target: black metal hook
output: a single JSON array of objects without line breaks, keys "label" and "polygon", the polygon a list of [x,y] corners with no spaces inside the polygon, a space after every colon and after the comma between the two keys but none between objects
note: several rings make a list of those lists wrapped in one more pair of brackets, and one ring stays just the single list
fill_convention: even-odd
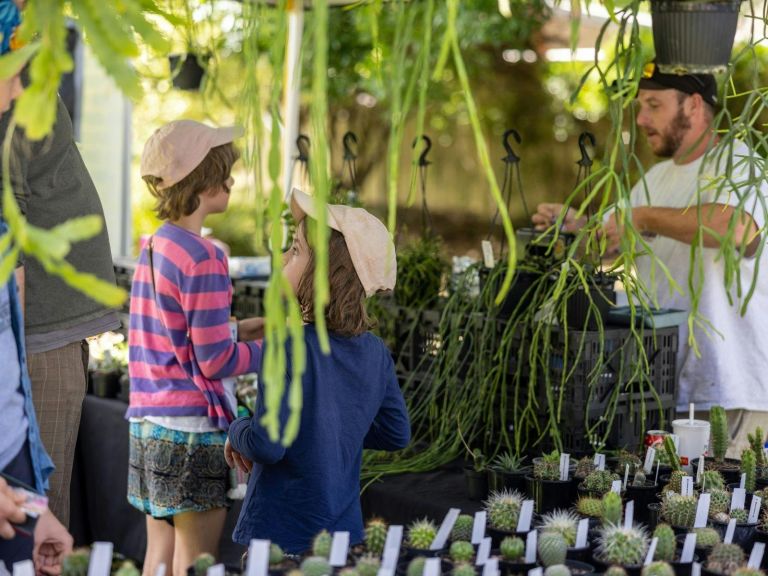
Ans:
[{"label": "black metal hook", "polygon": [[[427,135],[423,134],[419,137],[422,138],[425,142],[425,148],[419,157],[418,165],[423,167],[429,165],[431,162],[426,159],[427,156],[431,149],[432,145],[431,139]],[[420,138],[416,137],[413,142],[412,148],[415,148]]]},{"label": "black metal hook", "polygon": [[514,137],[518,144],[523,143],[520,135],[516,129],[507,129],[503,135],[503,144],[507,154],[502,160],[507,163],[519,163],[520,157],[516,155],[509,140],[510,136]]},{"label": "black metal hook", "polygon": [[585,167],[592,167],[593,161],[586,148],[586,140],[589,140],[589,144],[594,148],[596,145],[596,141],[595,136],[591,133],[585,130],[579,137],[578,143],[581,154],[581,159],[576,163],[579,165]]},{"label": "black metal hook", "polygon": [[311,143],[310,139],[307,135],[301,134],[296,138],[296,145],[299,152],[297,159],[300,162],[308,162],[309,158],[309,151]]},{"label": "black metal hook", "polygon": [[345,161],[356,160],[357,154],[351,150],[350,142],[354,143],[356,147],[358,140],[356,136],[353,131],[349,131],[344,134],[343,139],[344,159]]}]

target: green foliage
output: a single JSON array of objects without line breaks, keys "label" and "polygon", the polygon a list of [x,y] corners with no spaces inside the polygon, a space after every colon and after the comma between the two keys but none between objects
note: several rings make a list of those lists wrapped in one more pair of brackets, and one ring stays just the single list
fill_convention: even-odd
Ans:
[{"label": "green foliage", "polygon": [[360,576],[376,576],[380,568],[380,562],[379,558],[371,554],[366,554],[359,558],[356,563],[356,569],[359,575]]},{"label": "green foliage", "polygon": [[694,532],[697,536],[696,546],[706,549],[711,548],[722,541],[719,533],[716,529],[709,527],[703,527],[701,528],[694,528]]},{"label": "green foliage", "polygon": [[740,470],[742,474],[746,474],[745,487],[746,491],[750,493],[754,492],[756,483],[756,458],[755,453],[750,449],[746,449],[742,452],[741,457]]},{"label": "green foliage", "polygon": [[322,557],[328,559],[330,555],[332,543],[332,535],[327,530],[323,530],[315,536],[312,543],[312,554],[315,556]]},{"label": "green foliage", "polygon": [[544,576],[571,576],[571,570],[567,565],[563,564],[554,565],[548,566],[544,572]]},{"label": "green foliage", "polygon": [[642,568],[641,576],[675,576],[675,571],[669,563],[665,561],[656,561]]},{"label": "green foliage", "polygon": [[555,450],[548,454],[543,454],[541,458],[533,461],[533,467],[534,477],[541,480],[555,481],[560,479],[560,454],[558,450]]},{"label": "green foliage", "polygon": [[211,554],[207,553],[202,553],[195,559],[192,566],[195,576],[205,576],[209,568],[213,566],[216,562],[215,558]]},{"label": "green foliage", "polygon": [[282,563],[284,559],[284,553],[282,549],[278,544],[274,543],[270,543],[269,554],[269,565],[273,566]]},{"label": "green foliage", "polygon": [[596,552],[596,557],[602,562],[609,564],[618,564],[624,566],[636,566],[643,563],[649,544],[649,540],[647,534],[643,528],[637,526],[630,528],[608,524],[601,529]]},{"label": "green foliage", "polygon": [[460,514],[457,518],[451,532],[451,539],[453,540],[470,541],[471,539],[474,522],[473,516],[466,514]]},{"label": "green foliage", "polygon": [[554,532],[560,534],[565,540],[568,547],[575,547],[577,532],[580,518],[570,510],[555,510],[542,516],[538,528],[541,533]]},{"label": "green foliage", "polygon": [[658,538],[657,546],[655,551],[654,560],[669,562],[673,562],[675,558],[677,543],[676,537],[673,529],[668,524],[658,524],[653,533],[653,537]]},{"label": "green foliage", "polygon": [[519,456],[509,452],[505,452],[498,455],[492,460],[491,467],[500,471],[510,473],[522,471],[526,466],[525,461],[527,460],[527,456]]},{"label": "green foliage", "polygon": [[492,493],[488,499],[484,502],[484,508],[487,513],[487,520],[489,525],[497,529],[512,532],[516,530],[523,498],[519,493],[513,490],[504,489]]},{"label": "green foliage", "polygon": [[127,560],[122,562],[118,570],[114,572],[114,576],[141,576],[141,573],[136,566],[132,561]]},{"label": "green foliage", "polygon": [[408,527],[407,543],[410,547],[421,550],[425,550],[429,548],[437,533],[437,529],[434,523],[425,518],[414,522]]},{"label": "green foliage", "polygon": [[710,418],[712,445],[713,454],[716,461],[723,462],[728,446],[729,438],[727,418],[725,410],[722,406],[712,406],[710,409]]},{"label": "green foliage", "polygon": [[701,489],[704,491],[721,490],[725,489],[725,481],[721,473],[717,470],[703,470],[701,478]]},{"label": "green foliage", "polygon": [[620,479],[619,475],[606,470],[601,471],[597,470],[588,475],[582,484],[583,488],[594,494],[602,496],[611,490],[612,482]]},{"label": "green foliage", "polygon": [[576,508],[578,513],[584,516],[595,518],[601,518],[603,515],[603,504],[602,499],[591,497],[582,497],[577,501]]},{"label": "green foliage", "polygon": [[622,503],[621,496],[614,492],[608,492],[602,497],[603,525],[614,525],[618,526],[621,522],[623,508]]},{"label": "green foliage", "polygon": [[764,453],[765,434],[762,428],[758,426],[753,433],[748,433],[748,440],[751,449],[754,453],[758,476],[764,475],[766,466],[765,451]]},{"label": "green foliage", "polygon": [[309,556],[303,560],[300,566],[300,569],[304,576],[329,576],[333,573],[333,569],[330,565],[326,557],[316,556]]},{"label": "green foliage", "polygon": [[505,537],[500,544],[500,552],[504,560],[511,562],[521,559],[525,553],[525,543],[520,537]]},{"label": "green foliage", "polygon": [[365,530],[365,542],[368,551],[372,553],[380,556],[383,552],[386,540],[388,527],[385,521],[379,518],[373,518],[367,522]]},{"label": "green foliage", "polygon": [[566,541],[560,533],[554,532],[544,532],[539,535],[538,540],[538,554],[542,564],[546,567],[565,563],[567,551],[567,545]]},{"label": "green foliage", "polygon": [[697,504],[697,498],[693,496],[683,496],[679,494],[675,494],[665,499],[662,505],[661,515],[664,520],[674,526],[689,528],[693,527],[695,519]]},{"label": "green foliage", "polygon": [[457,540],[453,542],[450,547],[449,554],[452,560],[457,563],[464,562],[470,562],[474,556],[474,547],[470,542]]},{"label": "green foliage", "polygon": [[709,570],[722,574],[730,575],[745,563],[745,559],[744,552],[739,545],[733,544],[719,543],[713,547],[707,559],[705,567]]},{"label": "green foliage", "polygon": [[426,558],[421,556],[419,556],[412,559],[409,563],[407,569],[407,576],[422,576],[424,569]]},{"label": "green foliage", "polygon": [[441,244],[438,237],[429,235],[420,237],[399,250],[397,254],[398,268],[398,275],[397,284],[394,294],[395,300],[399,305],[419,309],[433,306],[437,300],[441,287],[443,275],[446,271],[447,267],[441,256]]}]

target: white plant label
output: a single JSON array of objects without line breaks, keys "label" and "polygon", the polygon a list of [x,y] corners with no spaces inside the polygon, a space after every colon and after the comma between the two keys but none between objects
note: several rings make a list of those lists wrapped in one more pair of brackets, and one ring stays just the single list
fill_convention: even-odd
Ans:
[{"label": "white plant label", "polygon": [[35,570],[34,565],[32,560],[22,560],[24,561],[15,562],[13,565],[13,576],[35,576]]},{"label": "white plant label", "polygon": [[403,525],[390,525],[388,529],[382,560],[382,567],[394,571],[396,567],[402,541],[403,533]]},{"label": "white plant label", "polygon": [[620,494],[622,490],[622,481],[620,480],[613,480],[611,486],[611,491]]},{"label": "white plant label", "polygon": [[485,533],[487,511],[479,511],[475,513],[471,539],[471,543],[479,545],[484,537]]},{"label": "white plant label", "polygon": [[692,564],[691,571],[691,576],[701,576],[701,564],[697,562],[693,562]]},{"label": "white plant label", "polygon": [[605,466],[606,460],[605,455],[597,452],[594,456],[594,462],[595,466],[598,471],[605,471]]},{"label": "white plant label", "polygon": [[248,553],[246,571],[246,576],[267,576],[268,572],[270,545],[270,541],[261,539],[252,539],[249,546]]},{"label": "white plant label", "polygon": [[440,576],[441,572],[441,558],[428,558],[425,562],[424,567],[423,576]]},{"label": "white plant label", "polygon": [[644,563],[646,566],[652,563],[654,558],[655,552],[658,542],[658,538],[654,537],[651,541]]},{"label": "white plant label", "polygon": [[446,515],[429,549],[432,550],[440,550],[444,548],[451,531],[452,531],[454,524],[460,513],[460,509],[456,508],[451,508]]},{"label": "white plant label", "polygon": [[560,461],[560,481],[567,481],[569,477],[569,462],[570,454],[561,454]]},{"label": "white plant label", "polygon": [[658,486],[658,482],[660,467],[661,464],[660,461],[657,461],[656,471],[655,478],[655,482]]},{"label": "white plant label", "polygon": [[697,470],[697,474],[696,483],[700,485],[701,485],[704,468],[705,464],[704,463],[704,455],[700,455]]},{"label": "white plant label", "polygon": [[329,562],[332,567],[342,567],[346,565],[348,553],[350,535],[348,531],[340,531],[335,533],[334,531]]},{"label": "white plant label", "polygon": [[625,508],[624,525],[625,529],[631,529],[633,525],[634,501],[631,501],[626,504]]},{"label": "white plant label", "polygon": [[536,562],[537,547],[537,530],[533,530],[528,533],[526,540],[525,562],[530,564]]},{"label": "white plant label", "polygon": [[484,263],[485,267],[490,269],[494,267],[495,263],[495,259],[491,242],[484,239],[481,243],[481,247],[483,255]]},{"label": "white plant label", "polygon": [[746,490],[743,488],[734,488],[732,496],[730,510],[740,509],[744,509],[745,505],[746,494]]},{"label": "white plant label", "polygon": [[693,561],[695,548],[697,537],[696,533],[688,533],[686,535],[680,558],[680,563],[690,563]]},{"label": "white plant label", "polygon": [[498,558],[490,558],[484,563],[483,567],[482,576],[498,576],[499,572],[498,563]]},{"label": "white plant label", "polygon": [[723,542],[728,544],[732,543],[735,531],[736,525],[736,520],[737,519],[733,518],[729,521],[723,541]]},{"label": "white plant label", "polygon": [[744,489],[745,489],[746,479],[746,473],[742,473],[740,477],[740,481],[739,488]]},{"label": "white plant label", "polygon": [[486,563],[490,556],[492,540],[490,537],[485,537],[480,544],[476,555],[476,559],[475,566],[482,566]]},{"label": "white plant label", "polygon": [[695,519],[694,524],[694,528],[702,528],[706,527],[710,505],[710,501],[711,497],[710,493],[704,493],[699,496]]},{"label": "white plant label", "polygon": [[543,576],[544,572],[542,567],[538,567],[528,571],[528,576]]},{"label": "white plant label", "polygon": [[758,522],[759,517],[761,509],[761,499],[759,496],[753,495],[750,507],[748,518],[748,523],[753,524]]},{"label": "white plant label", "polygon": [[577,549],[584,548],[588,545],[587,541],[589,528],[589,518],[584,518],[579,521],[577,531],[576,541],[575,546]]},{"label": "white plant label", "polygon": [[165,576],[167,571],[167,567],[165,563],[160,563],[157,567],[155,572],[155,576]]},{"label": "white plant label", "polygon": [[653,465],[655,458],[656,451],[655,448],[649,446],[647,449],[644,464],[644,470],[647,475],[652,474]]},{"label": "white plant label", "polygon": [[693,496],[693,477],[689,476],[684,476],[681,480],[681,494],[684,496]]},{"label": "white plant label", "polygon": [[206,576],[225,576],[226,571],[225,570],[225,565],[220,563],[212,566],[207,569]]},{"label": "white plant label", "polygon": [[90,558],[87,572],[88,576],[109,576],[111,568],[113,549],[113,544],[109,542],[95,542],[91,550]]},{"label": "white plant label", "polygon": [[382,566],[377,573],[377,576],[395,576],[395,570],[391,568],[386,568]]},{"label": "white plant label", "polygon": [[629,466],[628,462],[625,466],[625,470],[624,474],[623,483],[622,485],[625,490],[628,482],[629,472]]},{"label": "white plant label", "polygon": [[517,532],[527,532],[530,530],[534,506],[534,500],[525,500],[522,504],[520,512],[519,519],[517,526]]},{"label": "white plant label", "polygon": [[765,549],[765,543],[761,542],[756,542],[753,546],[749,559],[748,563],[748,567],[754,569],[759,569],[761,565]]}]

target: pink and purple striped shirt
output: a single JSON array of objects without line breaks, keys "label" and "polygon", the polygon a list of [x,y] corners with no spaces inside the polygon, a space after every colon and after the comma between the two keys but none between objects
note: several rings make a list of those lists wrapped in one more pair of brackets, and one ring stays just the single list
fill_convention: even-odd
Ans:
[{"label": "pink and purple striped shirt", "polygon": [[157,295],[153,290],[147,247],[142,250],[132,283],[130,307],[129,346],[130,403],[126,417],[163,416],[207,416],[213,426],[225,431],[234,417],[226,403],[222,378],[259,371],[262,357],[261,342],[233,342],[229,328],[232,289],[225,254],[212,243],[187,230],[166,221],[153,237],[153,263]]}]

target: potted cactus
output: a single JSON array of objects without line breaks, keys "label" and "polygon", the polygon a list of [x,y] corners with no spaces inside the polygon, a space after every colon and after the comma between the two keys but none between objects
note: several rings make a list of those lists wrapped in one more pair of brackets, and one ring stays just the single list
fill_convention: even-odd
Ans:
[{"label": "potted cactus", "polygon": [[641,576],[675,576],[676,572],[672,565],[665,561],[653,561],[642,569]]},{"label": "potted cactus", "polygon": [[571,480],[560,480],[560,452],[555,451],[533,460],[533,476],[525,476],[528,495],[535,501],[535,510],[540,514],[561,508],[568,508],[571,504]]},{"label": "potted cactus", "polygon": [[271,543],[269,551],[269,572],[270,576],[279,576],[298,568],[298,565],[295,560],[287,557],[281,547],[275,543]]},{"label": "potted cactus", "polygon": [[301,573],[305,576],[331,576],[333,573],[333,568],[331,567],[327,558],[320,556],[308,556],[301,562],[300,569]]},{"label": "potted cactus", "polygon": [[735,509],[728,512],[719,512],[709,516],[713,528],[719,532],[721,536],[725,535],[729,523],[732,519],[736,519],[736,526],[732,541],[746,549],[750,549],[755,540],[758,523],[748,523],[748,511],[744,509]]},{"label": "potted cactus", "polygon": [[736,544],[719,543],[714,546],[709,555],[703,571],[701,571],[705,574],[728,576],[732,574],[738,569],[746,564],[746,560],[744,552],[740,546]]},{"label": "potted cactus", "polygon": [[558,533],[565,539],[567,547],[567,559],[586,561],[589,559],[590,550],[588,545],[581,548],[576,548],[576,541],[578,526],[580,519],[578,515],[570,510],[556,510],[540,517],[537,528],[541,534],[552,532]]},{"label": "potted cactus", "polygon": [[535,563],[525,563],[525,541],[519,537],[505,537],[501,542],[499,546],[499,553],[500,555],[499,564],[502,574],[527,574],[529,570],[535,567]]},{"label": "potted cactus", "polygon": [[758,426],[753,433],[748,434],[748,439],[751,449],[755,455],[756,475],[756,489],[763,488],[768,486],[768,462],[766,458],[764,450],[765,438],[765,434],[762,428]]},{"label": "potted cactus", "polygon": [[[727,484],[738,483],[740,479],[740,464],[738,460],[726,457],[730,437],[728,430],[727,416],[724,408],[720,406],[711,406],[710,411],[711,439],[710,443],[712,456],[705,458],[705,470],[718,470],[723,476]],[[698,461],[693,461],[694,477],[698,467]]]},{"label": "potted cactus", "polygon": [[367,552],[375,555],[379,557],[383,554],[388,528],[387,522],[380,518],[372,518],[367,523],[365,529],[365,545]]},{"label": "potted cactus", "polygon": [[457,565],[462,564],[471,564],[475,556],[475,548],[469,541],[455,540],[452,543],[449,549],[449,558]]},{"label": "potted cactus", "polygon": [[598,567],[606,568],[612,565],[619,565],[630,575],[639,575],[641,571],[641,566],[646,556],[649,544],[649,538],[645,529],[639,526],[627,527],[607,523],[600,531],[595,552],[593,558]]},{"label": "potted cactus", "polygon": [[424,518],[412,523],[408,526],[406,540],[405,553],[408,558],[412,558],[418,556],[433,557],[439,555],[441,550],[434,551],[429,549],[437,533],[437,527],[431,520]]},{"label": "potted cactus", "polygon": [[471,541],[474,520],[473,516],[466,514],[460,514],[457,518],[452,529],[450,536],[451,541]]},{"label": "potted cactus", "polygon": [[484,503],[484,508],[487,514],[487,531],[492,540],[493,547],[499,546],[501,541],[508,536],[512,536],[516,534],[520,511],[524,497],[518,492],[505,489],[497,492],[493,492],[490,496]]},{"label": "potted cactus", "polygon": [[601,497],[611,490],[612,484],[615,480],[621,480],[618,474],[605,470],[595,470],[586,476],[578,487],[579,493],[590,496]]},{"label": "potted cactus", "polygon": [[496,456],[492,461],[488,469],[488,483],[490,491],[497,491],[503,489],[517,490],[521,492],[525,490],[525,476],[530,473],[530,465],[525,464],[527,457],[514,454],[510,452],[505,452]]},{"label": "potted cactus", "polygon": [[690,562],[684,564],[680,562],[680,550],[678,550],[678,545],[677,536],[671,526],[662,523],[656,526],[653,533],[653,537],[657,539],[657,546],[654,555],[654,560],[666,563],[672,568],[675,574],[689,575],[691,571],[692,563]]},{"label": "potted cactus", "polygon": [[671,525],[676,533],[687,533],[694,525],[698,500],[695,496],[684,496],[674,493],[663,498],[661,510],[661,516],[663,520]]},{"label": "potted cactus", "polygon": [[641,468],[637,468],[631,482],[628,483],[625,493],[627,501],[635,501],[635,519],[640,523],[647,523],[649,514],[649,504],[658,502],[657,493],[658,487],[654,480],[648,479]]},{"label": "potted cactus", "polygon": [[594,458],[590,456],[584,456],[577,461],[574,472],[574,477],[577,481],[581,482],[591,473],[596,470],[596,466],[594,462]]}]

